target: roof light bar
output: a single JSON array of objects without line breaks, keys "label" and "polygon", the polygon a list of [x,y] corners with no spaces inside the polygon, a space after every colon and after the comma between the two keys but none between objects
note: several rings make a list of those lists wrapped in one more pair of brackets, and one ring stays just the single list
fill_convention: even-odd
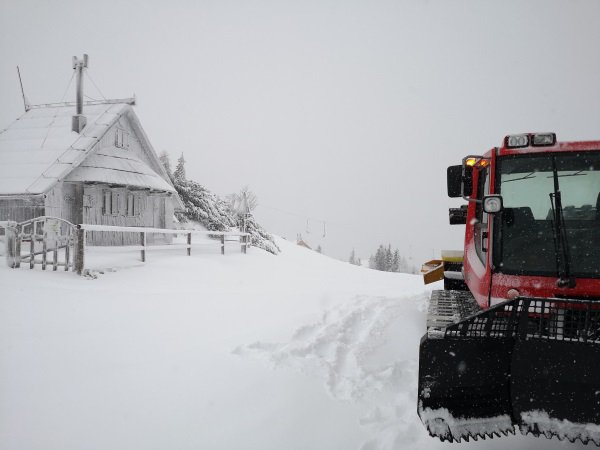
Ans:
[{"label": "roof light bar", "polygon": [[512,135],[506,136],[505,141],[505,146],[508,148],[521,148],[529,146],[529,136],[526,134],[521,134],[519,135]]},{"label": "roof light bar", "polygon": [[556,142],[556,133],[539,133],[532,136],[532,141],[531,146],[553,146]]}]

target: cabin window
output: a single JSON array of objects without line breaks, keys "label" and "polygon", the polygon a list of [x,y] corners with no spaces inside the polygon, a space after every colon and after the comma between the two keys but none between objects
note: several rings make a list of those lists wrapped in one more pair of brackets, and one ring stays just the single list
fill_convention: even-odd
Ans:
[{"label": "cabin window", "polygon": [[136,194],[130,193],[127,196],[127,216],[138,216],[140,213],[140,196]]},{"label": "cabin window", "polygon": [[103,191],[103,215],[119,215],[119,194],[120,193],[108,190]]},{"label": "cabin window", "polygon": [[115,138],[115,146],[118,148],[122,148],[127,149],[129,146],[129,135],[127,131],[123,129],[118,128],[116,129]]}]

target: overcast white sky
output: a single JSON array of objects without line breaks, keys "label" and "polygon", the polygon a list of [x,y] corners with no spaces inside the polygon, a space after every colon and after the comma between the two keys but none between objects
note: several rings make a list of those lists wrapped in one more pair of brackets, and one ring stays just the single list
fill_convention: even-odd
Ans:
[{"label": "overcast white sky", "polygon": [[[528,131],[556,131],[559,140],[600,139],[600,2],[592,0],[537,1],[457,0],[336,1],[320,0],[284,1],[50,1],[2,0],[0,8],[0,129],[24,112],[15,66],[21,67],[26,93],[33,104],[60,100],[71,75],[71,56],[90,54],[90,74],[107,98],[138,96],[136,111],[157,151],[167,150],[174,160],[184,152],[188,176],[223,196],[248,184],[260,198],[256,216],[270,231],[292,238],[301,232],[312,246],[321,244],[326,254],[346,259],[353,246],[365,258],[383,241],[413,254],[415,265],[445,248],[461,248],[463,228],[448,226],[447,208],[458,204],[445,196],[445,167],[458,163],[465,154],[480,153],[499,144],[505,134]],[[98,98],[96,89],[87,82],[86,94]]]}]

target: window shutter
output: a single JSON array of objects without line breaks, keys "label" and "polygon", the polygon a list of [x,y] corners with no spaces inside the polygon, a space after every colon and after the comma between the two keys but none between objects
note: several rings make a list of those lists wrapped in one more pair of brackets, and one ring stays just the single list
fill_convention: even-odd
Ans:
[{"label": "window shutter", "polygon": [[111,214],[111,195],[110,191],[103,191],[103,214],[108,215],[106,214]]}]

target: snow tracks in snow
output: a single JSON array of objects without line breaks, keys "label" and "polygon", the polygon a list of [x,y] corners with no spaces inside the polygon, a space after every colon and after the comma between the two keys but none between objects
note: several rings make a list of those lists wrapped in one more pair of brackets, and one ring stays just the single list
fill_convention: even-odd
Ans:
[{"label": "snow tracks in snow", "polygon": [[289,367],[311,376],[322,378],[332,398],[357,403],[365,410],[359,424],[370,430],[371,438],[361,446],[363,450],[408,448],[426,435],[419,422],[416,412],[416,392],[418,365],[418,337],[423,334],[428,295],[424,294],[398,298],[358,296],[325,312],[318,322],[298,328],[288,343],[270,343],[258,342],[236,348],[233,352],[240,355],[255,355],[267,358],[275,367]]}]

